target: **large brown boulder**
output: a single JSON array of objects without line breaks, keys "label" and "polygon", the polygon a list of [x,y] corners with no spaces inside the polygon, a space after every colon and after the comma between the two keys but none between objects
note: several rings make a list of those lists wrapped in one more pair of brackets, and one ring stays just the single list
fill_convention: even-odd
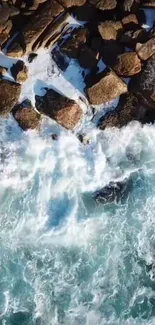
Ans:
[{"label": "large brown boulder", "polygon": [[86,91],[89,102],[93,105],[97,105],[104,104],[111,101],[116,98],[122,94],[127,92],[127,87],[126,83],[119,78],[113,71],[109,70],[106,69],[105,71],[95,76],[94,80],[91,81],[86,87]]},{"label": "large brown boulder", "polygon": [[86,0],[59,0],[58,2],[63,6],[66,8],[72,7],[75,6],[83,6],[86,2]]},{"label": "large brown boulder", "polygon": [[119,36],[123,29],[122,23],[119,21],[106,21],[104,22],[100,24],[99,23],[98,29],[101,36],[103,40],[107,41],[112,40],[116,40]]},{"label": "large brown boulder", "polygon": [[15,106],[12,112],[15,119],[19,125],[23,130],[34,129],[35,129],[39,128],[41,116],[38,112],[35,111],[31,104],[28,100],[25,100],[24,102]]},{"label": "large brown boulder", "polygon": [[115,0],[89,0],[89,4],[90,3],[96,7],[97,8],[101,10],[110,10],[115,9],[117,5],[117,1]]},{"label": "large brown boulder", "polygon": [[122,6],[123,10],[126,12],[133,13],[137,12],[138,9],[140,4],[140,0],[123,0],[123,4],[122,5],[120,0],[120,6]]},{"label": "large brown boulder", "polygon": [[127,52],[118,56],[116,64],[113,68],[118,75],[121,76],[127,77],[132,76],[140,72],[141,70],[141,62],[136,53],[137,52]]},{"label": "large brown boulder", "polygon": [[101,130],[103,130],[108,127],[108,128],[113,127],[117,127],[119,128],[125,126],[130,122],[135,120],[141,122],[142,124],[147,123],[154,122],[155,118],[155,110],[151,109],[148,109],[148,107],[142,104],[139,100],[135,95],[131,93],[126,93],[128,94],[123,94],[120,98],[119,104],[115,110],[108,113],[103,117],[100,119],[98,125]]},{"label": "large brown boulder", "polygon": [[49,89],[43,97],[39,96],[36,96],[36,107],[39,112],[43,114],[48,116],[53,119],[62,126],[66,128],[66,129],[70,129],[72,130],[80,120],[82,116],[83,113],[81,108],[80,107],[75,101],[68,98],[58,93],[52,89]]},{"label": "large brown boulder", "polygon": [[146,104],[149,107],[153,109],[154,108],[155,110],[155,53],[146,63],[143,68],[143,69],[140,74],[132,78],[129,84],[129,86],[130,90],[136,94],[141,101],[141,102]]},{"label": "large brown boulder", "polygon": [[152,56],[155,52],[155,36],[153,37],[145,43],[144,44],[138,43],[137,43],[136,47],[136,51],[141,60],[146,60]]},{"label": "large brown boulder", "polygon": [[14,106],[18,101],[20,94],[21,90],[21,86],[19,84],[11,82],[7,80],[2,79],[1,81],[0,79],[0,115],[6,114],[10,112]]}]

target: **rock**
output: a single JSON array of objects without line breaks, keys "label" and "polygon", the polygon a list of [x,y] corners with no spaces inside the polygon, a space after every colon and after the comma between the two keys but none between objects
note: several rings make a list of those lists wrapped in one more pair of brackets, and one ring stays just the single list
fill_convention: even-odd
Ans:
[{"label": "rock", "polygon": [[48,47],[53,45],[62,35],[62,34],[66,28],[69,24],[68,19],[69,21],[70,16],[69,13],[65,13],[65,14],[60,16],[56,21],[49,24],[47,29],[46,29],[42,35],[41,39],[38,39],[38,41],[36,41],[34,46],[33,47],[34,52],[36,50],[40,47]]},{"label": "rock", "polygon": [[123,6],[120,2],[120,4],[125,12],[130,12],[128,13],[132,12],[130,13],[136,13],[139,8],[140,2],[140,0],[124,0],[123,2]]},{"label": "rock", "polygon": [[2,79],[1,81],[0,79],[0,99],[1,97],[0,104],[0,115],[6,114],[10,112],[14,106],[18,101],[18,99],[20,95],[21,90],[21,86],[19,84],[11,82],[7,80]]},{"label": "rock", "polygon": [[85,134],[79,134],[78,137],[79,141],[83,144],[86,145],[90,144],[91,141],[89,137]]},{"label": "rock", "polygon": [[155,53],[146,63],[143,68],[140,74],[132,78],[129,84],[129,86],[130,90],[136,94],[143,104],[147,105],[150,108],[155,109]]},{"label": "rock", "polygon": [[56,141],[57,139],[58,141],[58,135],[53,133],[51,136],[52,140]]},{"label": "rock", "polygon": [[29,63],[33,62],[33,61],[38,55],[38,54],[31,52],[33,53],[30,53],[28,57],[28,61]]},{"label": "rock", "polygon": [[121,31],[122,33],[123,28],[122,23],[119,21],[106,21],[104,22],[99,24],[98,29],[99,32],[103,40],[109,41],[110,40],[115,40],[119,38]]},{"label": "rock", "polygon": [[155,8],[155,0],[142,0],[141,5],[142,7],[149,8]]},{"label": "rock", "polygon": [[81,66],[82,67],[86,69],[91,69],[95,67],[97,65],[99,57],[99,54],[96,54],[93,50],[89,48],[85,45],[86,46],[83,46],[80,52],[79,57],[79,62]]},{"label": "rock", "polygon": [[102,189],[96,192],[95,192],[94,196],[93,196],[96,202],[99,203],[103,204],[115,202],[117,203],[126,197],[128,193],[129,187],[127,180],[125,180],[121,182],[111,182],[106,186]]},{"label": "rock", "polygon": [[117,1],[115,0],[88,0],[88,2],[95,6],[97,9],[104,10],[110,10],[115,9],[117,5]]},{"label": "rock", "polygon": [[11,70],[11,73],[15,80],[16,81],[19,83],[21,83],[27,80],[28,76],[28,69],[25,65],[23,61],[19,60],[18,59],[17,63],[13,64],[10,70]]},{"label": "rock", "polygon": [[68,98],[58,93],[52,89],[48,89],[46,93],[43,97],[38,96],[34,97],[36,98],[36,107],[39,112],[44,114],[55,120],[59,124],[67,129],[71,129],[72,130],[80,120],[82,116],[83,113],[81,108],[80,107],[75,101]]},{"label": "rock", "polygon": [[8,68],[0,66],[0,77],[4,76],[6,73],[8,69]]},{"label": "rock", "polygon": [[85,4],[85,5],[78,7],[73,7],[72,10],[73,15],[78,19],[76,20],[83,21],[97,21],[101,20],[99,18],[99,13],[98,9],[97,9],[88,3]]},{"label": "rock", "polygon": [[86,91],[89,102],[93,105],[99,105],[104,104],[111,101],[116,98],[122,94],[127,92],[127,87],[126,83],[121,80],[113,71],[105,69],[105,71],[96,75],[94,79],[91,84],[86,86]]},{"label": "rock", "polygon": [[59,68],[63,71],[65,71],[69,65],[69,59],[60,52],[58,48],[54,48],[51,53],[52,54],[52,58],[56,63]]},{"label": "rock", "polygon": [[2,26],[1,24],[0,40],[0,47],[1,49],[3,45],[7,40],[9,38],[12,27],[12,22],[13,21],[9,20]]},{"label": "rock", "polygon": [[136,15],[134,14],[128,14],[130,15],[126,16],[122,19],[122,23],[123,27],[127,30],[133,29],[137,29],[138,25],[139,27],[139,22]]},{"label": "rock", "polygon": [[109,66],[112,67],[115,63],[116,65],[118,55],[124,53],[124,46],[119,43],[115,41],[110,41],[102,45],[100,52],[102,56],[103,62]]},{"label": "rock", "polygon": [[141,62],[136,53],[137,52],[127,52],[118,56],[116,65],[113,68],[117,75],[127,77],[132,76],[140,72],[141,70]]},{"label": "rock", "polygon": [[68,57],[77,59],[79,56],[81,47],[85,44],[86,44],[88,37],[88,32],[87,28],[80,28],[75,30],[74,30],[70,38],[66,40],[65,40],[60,47],[61,52],[67,55]]},{"label": "rock", "polygon": [[66,8],[72,7],[75,6],[83,6],[86,2],[86,0],[59,0],[59,3]]},{"label": "rock", "polygon": [[[7,53],[10,57],[12,55],[13,57],[18,54],[18,56],[29,53],[29,52],[33,51],[33,46],[37,40],[41,37],[41,35],[52,21],[60,14],[64,11],[64,9],[59,3],[54,0],[49,0],[43,5],[42,9],[37,12],[33,17],[28,24],[26,24],[22,31],[20,35],[15,38],[12,43],[8,46]],[[24,40],[22,42],[22,46],[20,43],[20,39]],[[22,47],[22,51],[21,53],[21,49]]]},{"label": "rock", "polygon": [[153,122],[155,119],[155,110],[151,109],[148,109],[148,107],[141,103],[139,99],[132,93],[125,93],[127,94],[123,94],[120,98],[120,100],[116,109],[110,112],[109,112],[103,117],[99,120],[98,127],[102,130],[113,127],[121,128],[121,127],[125,126],[132,121],[138,121],[142,123],[142,124],[147,123]]},{"label": "rock", "polygon": [[155,37],[153,37],[145,43],[144,44],[138,43],[137,43],[136,47],[136,51],[141,60],[146,60],[152,56],[155,52]]},{"label": "rock", "polygon": [[41,116],[38,112],[35,111],[31,104],[28,100],[26,100],[20,104],[16,105],[13,110],[12,113],[15,119],[19,125],[23,130],[33,129],[37,129],[39,127]]},{"label": "rock", "polygon": [[120,42],[126,46],[131,48],[135,49],[136,45],[138,42],[142,43],[146,43],[144,42],[148,41],[149,36],[146,30],[142,28],[139,29],[138,28],[135,32],[135,30],[124,31],[126,32],[124,33],[123,33],[120,39]]}]

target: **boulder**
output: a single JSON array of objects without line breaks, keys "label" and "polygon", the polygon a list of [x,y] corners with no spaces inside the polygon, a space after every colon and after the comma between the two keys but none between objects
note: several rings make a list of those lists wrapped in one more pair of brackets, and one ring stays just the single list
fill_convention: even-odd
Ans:
[{"label": "boulder", "polygon": [[155,52],[155,36],[153,37],[145,43],[141,44],[142,43],[137,43],[136,47],[136,51],[141,60],[146,60],[150,58]]},{"label": "boulder", "polygon": [[141,102],[146,104],[149,107],[153,109],[154,108],[155,110],[155,53],[146,63],[143,68],[140,74],[132,78],[129,84],[129,86],[130,90],[136,94],[141,101]]},{"label": "boulder", "polygon": [[13,64],[10,70],[11,70],[12,76],[14,77],[15,81],[18,81],[16,82],[21,83],[27,80],[28,76],[28,68],[27,68],[22,60],[18,60],[17,63]]},{"label": "boulder", "polygon": [[121,182],[112,182],[112,181],[102,189],[101,189],[94,193],[93,197],[97,203],[105,204],[108,203],[113,203],[113,202],[117,203],[119,202],[123,199],[127,197],[128,192],[129,188],[129,185],[127,180],[125,180]]},{"label": "boulder", "polygon": [[113,68],[117,75],[127,77],[132,76],[140,72],[141,70],[141,62],[136,53],[137,52],[127,52],[118,56],[116,64]]},{"label": "boulder", "polygon": [[138,121],[142,123],[142,124],[154,122],[155,118],[155,110],[153,109],[149,109],[147,106],[140,102],[140,100],[132,93],[126,93],[121,96],[118,105],[116,109],[112,111],[107,113],[105,116],[101,117],[99,121],[98,126],[102,131],[106,128],[116,127],[119,128],[125,126],[132,121]]},{"label": "boulder", "polygon": [[32,63],[34,59],[39,55],[37,54],[32,52],[32,53],[29,54],[28,58],[28,62],[31,63]]},{"label": "boulder", "polygon": [[39,96],[36,96],[36,107],[39,112],[43,114],[48,116],[53,119],[62,126],[66,128],[66,129],[70,129],[72,130],[80,120],[82,116],[83,113],[81,108],[80,107],[75,101],[68,98],[60,94],[52,89],[48,89],[46,93],[43,97]]},{"label": "boulder", "polygon": [[88,0],[88,2],[95,6],[97,9],[104,10],[110,10],[115,9],[117,5],[117,1],[115,0]]},{"label": "boulder", "polygon": [[134,30],[130,30],[126,31],[121,35],[120,39],[120,43],[130,48],[131,48],[135,49],[136,45],[138,42],[142,43],[146,43],[144,42],[148,41],[149,37],[148,32],[143,28],[139,28],[141,29]]},{"label": "boulder", "polygon": [[79,62],[81,66],[82,67],[86,69],[91,69],[95,67],[97,65],[99,57],[99,54],[94,51],[87,46],[85,46],[87,45],[83,46],[80,52],[79,57]]},{"label": "boulder", "polygon": [[112,40],[108,42],[106,42],[104,43],[101,48],[100,51],[104,63],[111,67],[115,64],[116,64],[118,55],[123,54],[125,50],[123,45],[116,41],[112,41]]},{"label": "boulder", "polygon": [[1,81],[0,79],[0,99],[1,97],[0,104],[0,115],[6,114],[10,112],[11,112],[12,109],[18,101],[20,94],[21,90],[21,86],[19,84],[11,82],[7,80],[2,79]]},{"label": "boulder", "polygon": [[118,77],[113,71],[109,70],[106,69],[105,71],[95,76],[91,83],[86,86],[86,92],[88,99],[89,103],[93,105],[99,105],[104,104],[111,101],[116,98],[122,94],[127,92],[127,84]]},{"label": "boulder", "polygon": [[38,128],[40,124],[41,115],[32,107],[31,103],[27,100],[24,101],[24,102],[15,106],[12,112],[13,115],[15,119],[19,125],[23,130],[34,129]]},{"label": "boulder", "polygon": [[63,71],[65,71],[69,65],[69,59],[61,53],[57,47],[55,47],[52,51],[51,53],[52,57],[53,61],[54,60],[58,67],[59,68]]},{"label": "boulder", "polygon": [[126,16],[122,19],[122,24],[124,28],[124,29],[128,30],[133,29],[137,29],[138,25],[139,27],[139,22],[136,15],[134,14],[130,14]]},{"label": "boulder", "polygon": [[75,6],[83,6],[86,2],[86,0],[59,0],[59,3],[66,8],[72,7]]},{"label": "boulder", "polygon": [[99,18],[99,10],[90,4],[88,3],[85,4],[85,5],[78,7],[73,7],[72,11],[73,15],[78,19],[76,20],[83,21],[97,21],[101,20]]},{"label": "boulder", "polygon": [[89,33],[87,28],[79,28],[75,30],[74,30],[72,34],[68,39],[64,41],[60,47],[61,52],[67,55],[68,57],[77,59],[79,57],[80,51],[83,45],[86,44],[88,37]]},{"label": "boulder", "polygon": [[98,29],[99,32],[103,40],[107,41],[112,40],[117,40],[115,39],[119,38],[121,31],[122,33],[123,28],[122,23],[119,21],[106,21],[104,22],[99,24]]}]

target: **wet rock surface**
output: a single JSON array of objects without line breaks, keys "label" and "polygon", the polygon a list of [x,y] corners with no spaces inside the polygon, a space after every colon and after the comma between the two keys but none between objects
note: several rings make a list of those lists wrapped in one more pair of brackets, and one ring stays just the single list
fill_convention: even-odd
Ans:
[{"label": "wet rock surface", "polygon": [[35,129],[39,128],[40,120],[41,120],[41,116],[32,106],[30,101],[26,100],[24,102],[15,106],[12,112],[13,115],[15,119],[21,128],[26,131],[26,130],[31,129]]},{"label": "wet rock surface", "polygon": [[0,115],[3,115],[8,113],[11,112],[11,111],[14,106],[18,101],[20,94],[21,90],[21,86],[19,84],[11,82],[7,80],[2,79],[1,81],[0,79],[0,99],[1,97],[0,104]]},{"label": "wet rock surface", "polygon": [[127,180],[125,180],[121,182],[111,182],[106,186],[102,189],[96,192],[93,197],[94,197],[94,200],[98,203],[104,204],[109,203],[113,203],[113,202],[117,203],[126,197],[128,193],[129,185]]},{"label": "wet rock surface", "polygon": [[80,120],[82,116],[83,113],[81,108],[80,107],[75,101],[68,98],[60,94],[52,89],[49,89],[44,96],[36,96],[36,107],[39,112],[53,119],[59,124],[67,129],[74,129],[74,128]]}]

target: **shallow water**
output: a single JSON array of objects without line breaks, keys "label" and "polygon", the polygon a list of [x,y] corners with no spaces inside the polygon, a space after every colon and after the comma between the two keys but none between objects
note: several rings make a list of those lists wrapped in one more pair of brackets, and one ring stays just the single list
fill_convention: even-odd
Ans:
[{"label": "shallow water", "polygon": [[[154,126],[146,125],[142,127],[136,122],[121,130],[113,129],[100,132],[91,126],[88,134],[92,140],[89,146],[83,146],[74,134],[61,129],[58,141],[52,141],[50,135],[55,125],[46,119],[41,132],[22,132],[10,116],[10,120],[0,120],[1,141],[0,146],[0,180],[1,184],[0,201],[0,320],[2,324],[13,325],[42,325],[46,324],[57,325],[101,325],[105,324],[114,325],[138,325],[142,324],[153,325],[155,321],[155,231],[155,130]],[[92,197],[93,193],[112,181],[122,180],[126,178],[132,178],[132,185],[126,198],[123,202],[103,205],[95,203]]]}]

